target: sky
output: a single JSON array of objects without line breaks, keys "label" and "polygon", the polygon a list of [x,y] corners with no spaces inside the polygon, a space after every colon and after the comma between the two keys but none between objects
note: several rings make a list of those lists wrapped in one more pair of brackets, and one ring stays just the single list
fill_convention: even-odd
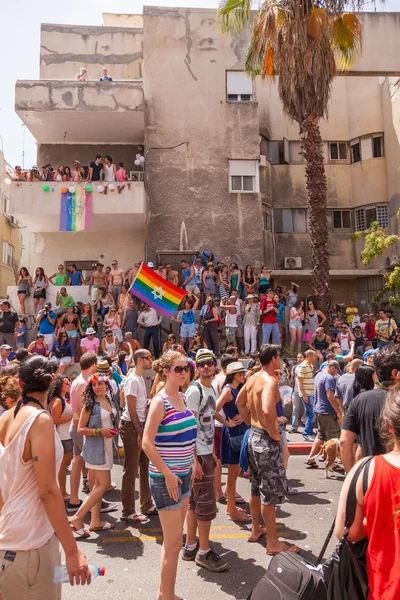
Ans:
[{"label": "sky", "polygon": [[[127,13],[141,14],[143,5],[214,8],[218,7],[218,0],[150,0],[143,2],[136,0],[72,0],[59,4],[53,0],[41,0],[34,2],[28,0],[8,1],[3,9],[0,22],[0,55],[2,59],[0,98],[0,147],[4,150],[5,158],[14,166],[23,162],[23,147],[25,152],[24,161],[25,168],[29,168],[36,163],[36,141],[14,111],[15,80],[34,80],[39,78],[40,43],[40,27],[42,22],[49,23],[87,25],[102,25],[102,12]],[[387,0],[384,5],[384,11],[400,11],[400,0]]]}]

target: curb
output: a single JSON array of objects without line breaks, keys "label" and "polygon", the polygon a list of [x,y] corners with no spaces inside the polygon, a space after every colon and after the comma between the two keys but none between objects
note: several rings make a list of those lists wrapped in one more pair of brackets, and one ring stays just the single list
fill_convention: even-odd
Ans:
[{"label": "curb", "polygon": [[298,443],[300,444],[292,443],[288,443],[288,447],[290,455],[307,455],[311,452],[312,444],[310,443]]}]

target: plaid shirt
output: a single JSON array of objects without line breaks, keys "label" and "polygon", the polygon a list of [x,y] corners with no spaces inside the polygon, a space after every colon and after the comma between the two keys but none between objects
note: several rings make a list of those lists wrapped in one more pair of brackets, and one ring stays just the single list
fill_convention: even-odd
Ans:
[{"label": "plaid shirt", "polygon": [[2,359],[0,356],[0,372],[6,367],[9,362],[8,359]]}]

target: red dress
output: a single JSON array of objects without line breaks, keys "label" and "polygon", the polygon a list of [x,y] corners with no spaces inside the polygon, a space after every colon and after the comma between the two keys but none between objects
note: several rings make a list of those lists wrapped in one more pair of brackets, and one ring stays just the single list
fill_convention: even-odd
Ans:
[{"label": "red dress", "polygon": [[362,509],[367,520],[366,529],[368,540],[367,562],[368,582],[370,591],[369,600],[398,600],[400,596],[400,468],[395,467],[386,460],[382,454],[374,458],[374,474],[370,485],[364,498]]}]

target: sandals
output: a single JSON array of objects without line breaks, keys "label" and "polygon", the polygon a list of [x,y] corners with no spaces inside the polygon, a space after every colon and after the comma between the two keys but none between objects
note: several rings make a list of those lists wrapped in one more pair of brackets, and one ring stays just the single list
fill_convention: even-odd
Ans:
[{"label": "sandals", "polygon": [[100,531],[104,531],[111,530],[115,529],[115,525],[111,523],[107,522],[106,521],[102,527],[89,527],[89,531],[95,531],[93,532]]},{"label": "sandals", "polygon": [[298,553],[300,552],[300,548],[292,544],[287,544],[289,543],[283,542],[285,543],[287,547],[282,549],[282,550],[274,552],[268,552],[267,550],[267,554],[271,556],[274,556],[281,553],[281,552],[285,551],[297,554]]},{"label": "sandals", "polygon": [[252,543],[257,543],[260,539],[266,535],[266,528],[261,528],[258,537],[255,539],[250,536],[247,540],[247,542]]},{"label": "sandals", "polygon": [[308,460],[304,463],[306,464],[308,469],[317,469],[319,468],[316,462],[314,461],[310,461]]},{"label": "sandals", "polygon": [[85,526],[84,524],[82,528],[78,529],[70,522],[70,526],[72,530],[74,537],[77,539],[87,538],[90,537],[89,529],[86,524]]},{"label": "sandals", "polygon": [[149,522],[150,522],[150,520],[146,515],[142,514],[133,514],[129,516],[122,516],[121,519],[122,521],[130,523],[136,523],[145,524]]}]

